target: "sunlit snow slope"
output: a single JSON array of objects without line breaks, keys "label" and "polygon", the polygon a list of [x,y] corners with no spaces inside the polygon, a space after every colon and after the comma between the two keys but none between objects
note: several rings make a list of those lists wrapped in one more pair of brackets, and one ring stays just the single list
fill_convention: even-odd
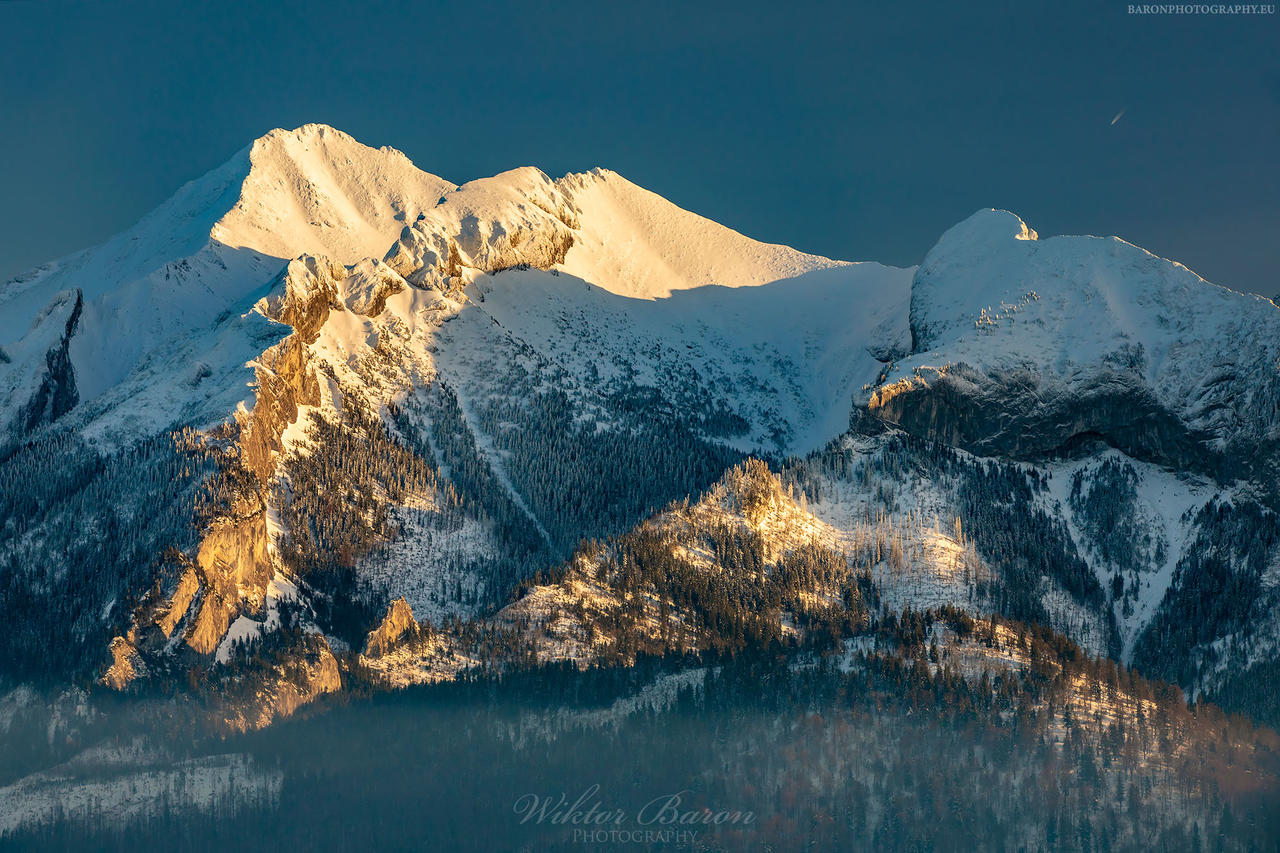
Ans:
[{"label": "sunlit snow slope", "polygon": [[[68,337],[75,395],[83,404],[93,401],[137,373],[125,398],[135,400],[159,382],[175,386],[138,408],[133,427],[160,428],[178,420],[217,417],[245,398],[249,374],[241,368],[280,335],[259,317],[244,316],[290,257],[317,252],[350,263],[384,251],[408,218],[431,206],[454,185],[416,169],[403,154],[390,148],[372,149],[329,127],[309,124],[292,132],[272,131],[214,171],[190,183],[130,229],[95,247],[20,276],[0,287],[0,345],[9,351],[25,336],[41,310],[63,292],[81,292],[84,307]],[[0,364],[0,398],[7,413],[26,403],[21,397],[42,369],[43,351],[31,361]],[[36,328],[29,333],[46,338],[50,332]]]},{"label": "sunlit snow slope", "polygon": [[[612,330],[599,347],[585,341],[571,372],[594,361],[610,379],[624,361],[632,382],[657,389],[677,405],[690,370],[699,372],[697,394],[717,383],[714,398],[750,422],[729,438],[739,446],[807,450],[842,432],[852,391],[875,378],[881,354],[904,347],[909,271],[839,262],[756,241],[688,212],[604,169],[554,180],[526,167],[457,187],[419,170],[395,149],[371,149],[332,128],[311,124],[293,132],[273,131],[203,178],[193,181],[132,229],[99,246],[15,279],[0,289],[0,339],[10,359],[0,366],[0,393],[24,428],[66,413],[26,411],[49,371],[46,354],[65,343],[67,371],[53,379],[79,403],[77,417],[97,422],[89,434],[116,440],[181,423],[205,423],[224,418],[241,402],[251,405],[246,365],[286,332],[252,309],[257,299],[283,287],[277,275],[287,260],[305,254],[348,265],[385,255],[391,271],[419,287],[458,288],[474,282],[493,294],[485,308],[521,344],[559,359],[570,338],[597,337],[603,322]],[[565,274],[559,281],[537,275],[478,283],[486,274],[530,266]],[[83,294],[73,329],[56,306],[59,292]],[[704,296],[673,299],[671,294],[715,284]],[[767,285],[763,292],[739,297],[722,289]],[[477,348],[492,349],[494,341],[470,340]]]},{"label": "sunlit snow slope", "polygon": [[1180,264],[1160,258],[1117,238],[1059,237],[1041,239],[1016,216],[1005,211],[983,210],[949,230],[928,254],[914,277],[911,301],[912,354],[897,363],[883,385],[860,396],[874,414],[889,422],[976,450],[1026,456],[1055,450],[1081,436],[1094,434],[1138,457],[1232,477],[1273,461],[1280,432],[1280,310],[1268,300],[1210,284]]},{"label": "sunlit snow slope", "polygon": [[[1227,290],[1116,238],[1039,237],[1012,213],[984,210],[945,233],[917,270],[837,261],[754,240],[692,213],[602,168],[554,179],[530,166],[456,185],[416,169],[399,151],[368,148],[330,127],[270,132],[112,240],[0,285],[0,475],[17,484],[59,469],[43,501],[12,502],[15,524],[0,530],[0,557],[25,574],[0,618],[26,609],[33,590],[63,589],[80,622],[50,617],[67,657],[98,666],[110,641],[112,686],[171,670],[175,652],[231,663],[239,640],[272,634],[286,596],[301,600],[312,681],[303,693],[265,685],[279,707],[244,711],[242,719],[267,720],[340,685],[337,657],[393,599],[435,626],[496,611],[531,576],[565,558],[581,539],[618,534],[661,507],[708,489],[745,453],[814,459],[795,475],[834,546],[882,539],[908,555],[879,580],[893,608],[948,602],[1053,624],[1093,650],[1148,664],[1186,684],[1223,660],[1276,658],[1247,631],[1278,619],[1274,509],[1280,502],[1280,308]],[[199,480],[206,465],[221,474],[213,504],[178,505],[177,477]],[[133,483],[127,450],[162,437],[137,456],[160,472]],[[164,577],[148,577],[164,551]]]}]

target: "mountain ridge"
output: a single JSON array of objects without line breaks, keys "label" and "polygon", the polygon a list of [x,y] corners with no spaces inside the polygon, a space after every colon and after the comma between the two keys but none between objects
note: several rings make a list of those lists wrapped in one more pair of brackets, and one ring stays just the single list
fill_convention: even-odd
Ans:
[{"label": "mountain ridge", "polygon": [[[1279,656],[1264,637],[1280,620],[1272,539],[1234,540],[1273,523],[1280,422],[1280,312],[1114,238],[1040,237],[1012,213],[983,209],[945,233],[918,269],[837,261],[753,240],[681,208],[603,168],[554,179],[529,166],[456,186],[419,170],[398,150],[367,148],[329,127],[270,132],[121,235],[0,290],[10,337],[0,336],[0,474],[13,490],[13,520],[0,535],[0,613],[28,613],[44,590],[61,590],[51,630],[63,660],[119,689],[176,682],[208,666],[226,687],[244,670],[259,680],[223,710],[240,725],[262,725],[362,676],[361,648],[387,650],[392,627],[369,646],[394,601],[423,621],[428,665],[405,652],[382,668],[392,684],[432,679],[484,658],[468,632],[499,629],[529,596],[565,597],[534,578],[577,560],[580,541],[644,534],[665,505],[719,493],[749,455],[784,469],[805,505],[786,518],[828,541],[822,560],[878,542],[865,568],[896,610],[945,604],[1049,625],[1094,654],[1139,661],[1197,694]],[[1220,605],[1197,631],[1182,631],[1202,591]],[[274,659],[304,662],[298,685],[261,664]],[[48,478],[39,502],[21,502],[15,484]],[[10,638],[25,667],[36,637]],[[832,590],[790,590],[805,600]],[[131,485],[130,469],[154,471]]]}]

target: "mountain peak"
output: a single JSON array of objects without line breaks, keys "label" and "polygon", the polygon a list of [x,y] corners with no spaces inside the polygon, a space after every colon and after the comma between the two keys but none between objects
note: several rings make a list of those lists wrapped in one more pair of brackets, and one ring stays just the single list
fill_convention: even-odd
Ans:
[{"label": "mountain peak", "polygon": [[[14,344],[30,330],[31,320],[62,291],[81,291],[84,308],[68,351],[80,399],[87,403],[119,387],[142,366],[152,373],[133,377],[149,389],[162,386],[156,371],[183,373],[182,347],[217,347],[227,376],[223,390],[245,387],[236,377],[270,334],[254,321],[236,324],[262,298],[288,261],[306,255],[345,266],[383,257],[390,268],[418,284],[461,276],[449,286],[470,282],[476,275],[522,266],[556,268],[618,295],[651,299],[701,285],[760,285],[844,264],[779,246],[761,243],[687,211],[603,168],[554,180],[531,166],[457,185],[421,170],[396,148],[372,148],[325,124],[270,130],[214,170],[190,182],[132,227],[101,245],[49,264],[0,288],[0,345]],[[172,408],[151,405],[145,410],[149,420],[173,417]],[[44,369],[37,353],[22,370],[28,378]],[[181,393],[172,402],[189,417],[195,412]],[[199,411],[217,412],[225,401],[219,396]]]},{"label": "mountain peak", "polygon": [[761,285],[847,264],[785,246],[758,241],[686,209],[608,169],[598,167],[586,172],[567,175],[555,182],[577,208],[580,227],[562,267],[564,271],[594,282],[610,282],[609,290],[627,296],[652,299],[666,297],[674,292],[709,285],[736,287]]},{"label": "mountain peak", "polygon": [[1027,225],[1023,219],[1013,212],[1004,209],[984,208],[976,211],[968,217],[947,230],[939,240],[939,246],[955,242],[963,242],[967,244],[979,244],[985,241],[1006,239],[1010,237],[1014,239],[1033,241],[1038,239],[1038,234]]},{"label": "mountain peak", "polygon": [[[1060,236],[1039,240],[1020,218],[1005,211],[981,211],[948,231],[926,256],[913,281],[910,302],[911,356],[896,363],[873,406],[882,420],[902,424],[917,418],[933,434],[963,429],[960,445],[978,452],[1048,452],[1086,434],[1099,436],[1128,453],[1160,464],[1197,465],[1222,477],[1272,453],[1280,416],[1280,374],[1275,369],[1280,351],[1280,316],[1267,301],[1210,284],[1181,264],[1164,259],[1115,237]],[[945,416],[928,410],[940,397],[950,400]],[[998,407],[1010,416],[985,421],[980,413]],[[975,401],[972,413],[954,405],[959,397]],[[1230,340],[1230,356],[1221,348]]]},{"label": "mountain peak", "polygon": [[328,124],[317,122],[310,122],[289,130],[282,127],[274,128],[256,139],[253,144],[254,148],[260,145],[266,146],[281,140],[304,140],[329,136],[333,136],[350,143],[359,145],[358,141],[348,134]]},{"label": "mountain peak", "polygon": [[249,168],[235,203],[215,225],[210,235],[223,244],[285,259],[304,254],[325,254],[345,264],[382,255],[405,223],[433,207],[441,195],[455,189],[455,184],[418,169],[406,155],[391,147],[373,148],[326,124],[308,124],[290,131],[275,129],[256,140],[248,151]]}]

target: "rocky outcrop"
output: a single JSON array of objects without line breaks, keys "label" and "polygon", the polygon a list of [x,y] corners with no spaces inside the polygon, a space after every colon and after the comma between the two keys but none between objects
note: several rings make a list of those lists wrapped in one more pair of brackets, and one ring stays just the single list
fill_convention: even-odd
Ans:
[{"label": "rocky outcrop", "polygon": [[419,631],[419,625],[414,617],[412,609],[403,596],[391,603],[386,615],[380,625],[368,635],[364,653],[369,656],[381,656],[389,652],[407,636],[411,638],[416,637]]},{"label": "rocky outcrop", "polygon": [[258,303],[258,309],[269,318],[295,327],[292,333],[262,354],[255,367],[257,385],[254,409],[239,414],[239,465],[248,476],[222,512],[208,525],[192,561],[186,566],[165,603],[141,608],[135,615],[135,627],[157,626],[166,640],[181,630],[184,643],[199,656],[214,655],[232,622],[240,613],[261,608],[275,570],[266,518],[284,431],[299,418],[299,407],[319,402],[318,380],[308,363],[307,346],[316,340],[331,311],[345,311],[338,288],[347,275],[346,268],[322,258],[306,257],[290,262],[279,277],[271,295]]},{"label": "rocky outcrop", "polygon": [[469,183],[443,198],[440,204],[403,229],[400,238],[383,259],[387,266],[416,286],[450,290],[467,270],[487,273],[524,265],[546,269],[563,262],[573,243],[579,219],[572,201],[547,175],[534,168],[523,168]]},{"label": "rocky outcrop", "polygon": [[1280,456],[1280,313],[1270,301],[1214,286],[1180,265],[1157,257],[1116,238],[1060,237],[1041,239],[1011,212],[983,210],[948,231],[928,254],[913,279],[910,316],[912,353],[887,368],[881,382],[855,399],[854,427],[872,430],[883,424],[979,453],[1027,459],[1099,439],[1138,459],[1205,473],[1222,480],[1260,478]]},{"label": "rocky outcrop", "polygon": [[[196,656],[214,656],[236,617],[261,610],[277,566],[267,516],[282,485],[278,469],[286,430],[298,421],[302,407],[321,404],[321,377],[312,362],[311,350],[332,314],[346,312],[364,315],[381,314],[388,298],[409,286],[398,274],[378,261],[363,262],[350,270],[324,258],[307,256],[291,261],[279,275],[269,295],[255,305],[258,313],[293,328],[293,332],[263,353],[254,365],[257,383],[253,408],[238,414],[239,485],[219,515],[208,525],[195,552],[165,600],[153,601],[135,613],[135,628],[141,628],[148,641],[134,645],[134,656],[172,652],[175,636]],[[311,688],[295,691],[281,687],[268,704],[276,707],[272,714],[287,713],[315,693]],[[331,681],[322,654],[312,679],[321,693]]]},{"label": "rocky outcrop", "polygon": [[432,683],[452,679],[461,671],[479,662],[466,651],[456,635],[449,632],[437,632],[429,626],[417,623],[409,604],[402,596],[391,604],[384,619],[368,636],[363,653],[358,658],[359,670],[366,679],[375,684],[393,688]]},{"label": "rocky outcrop", "polygon": [[35,318],[25,336],[0,353],[0,440],[6,430],[12,439],[20,439],[63,417],[75,407],[80,399],[71,353],[72,342],[80,326],[84,302],[82,292],[79,288],[58,293]]},{"label": "rocky outcrop", "polygon": [[388,298],[405,290],[408,284],[393,270],[384,263],[374,260],[366,260],[355,266],[343,281],[342,290],[343,302],[350,311],[356,314],[368,317],[376,317],[384,311]]},{"label": "rocky outcrop", "polygon": [[70,346],[83,310],[83,293],[77,289],[64,328],[64,332],[58,345],[48,351],[45,357],[47,372],[28,405],[25,420],[25,427],[28,432],[43,423],[51,423],[69,412],[79,400],[74,371],[70,356]]},{"label": "rocky outcrop", "polygon": [[328,644],[323,638],[314,635],[305,641],[304,647],[294,650],[285,662],[277,666],[272,677],[258,685],[251,696],[233,699],[223,709],[224,723],[232,729],[241,732],[265,727],[275,721],[292,715],[300,708],[322,696],[342,690],[342,679],[338,662]]},{"label": "rocky outcrop", "polygon": [[257,304],[261,313],[273,320],[291,326],[296,334],[308,342],[314,342],[332,310],[343,310],[343,305],[339,298],[339,286],[347,277],[347,268],[324,257],[303,256],[289,262],[271,287],[271,293]]},{"label": "rocky outcrop", "polygon": [[1101,442],[1120,449],[1133,458],[1221,477],[1226,474],[1226,458],[1206,447],[1208,436],[1195,435],[1133,377],[1120,374],[1100,375],[1096,384],[1073,394],[1061,386],[1043,382],[1042,377],[1032,371],[992,376],[960,362],[937,368],[921,368],[916,375],[879,386],[854,416],[854,426],[861,432],[874,433],[887,426],[980,455],[1030,460],[1071,451],[1075,445]]},{"label": "rocky outcrop", "polygon": [[201,587],[199,574],[193,562],[184,570],[167,606],[163,611],[156,623],[166,639],[172,636],[180,622],[184,619],[200,591]]},{"label": "rocky outcrop", "polygon": [[217,648],[231,621],[243,609],[260,607],[274,570],[268,551],[268,537],[265,520],[265,511],[261,510],[240,520],[219,520],[201,542],[196,559],[203,595],[198,614],[185,640],[199,654],[212,654]]},{"label": "rocky outcrop", "polygon": [[124,690],[136,680],[147,675],[147,668],[134,643],[133,632],[127,637],[116,637],[112,642],[110,648],[112,662],[98,682],[117,691]]},{"label": "rocky outcrop", "polygon": [[339,296],[339,285],[347,277],[346,269],[322,258],[304,257],[289,263],[270,297],[261,301],[258,307],[267,317],[294,327],[294,332],[262,354],[255,370],[257,385],[253,410],[242,417],[241,455],[245,468],[253,472],[265,490],[271,480],[285,429],[297,420],[299,406],[316,404],[319,400],[318,380],[307,364],[307,347],[316,340],[331,311],[346,310]]}]

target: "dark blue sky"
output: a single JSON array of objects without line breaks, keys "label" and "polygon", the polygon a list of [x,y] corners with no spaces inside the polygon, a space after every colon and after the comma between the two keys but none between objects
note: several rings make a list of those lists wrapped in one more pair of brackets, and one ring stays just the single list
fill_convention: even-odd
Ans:
[{"label": "dark blue sky", "polygon": [[1133,16],[1124,2],[1084,3],[636,3],[293,3],[63,3],[17,0],[0,5],[0,278],[101,240],[127,226],[174,191],[273,127],[325,121],[372,145],[395,145],[426,170],[458,182],[531,163],[554,175],[603,164],[686,207],[756,237],[835,257],[915,264],[945,228],[984,205],[1011,208],[1041,233],[1113,233],[1184,263],[1220,284],[1272,294],[1280,289],[1280,16]]}]

